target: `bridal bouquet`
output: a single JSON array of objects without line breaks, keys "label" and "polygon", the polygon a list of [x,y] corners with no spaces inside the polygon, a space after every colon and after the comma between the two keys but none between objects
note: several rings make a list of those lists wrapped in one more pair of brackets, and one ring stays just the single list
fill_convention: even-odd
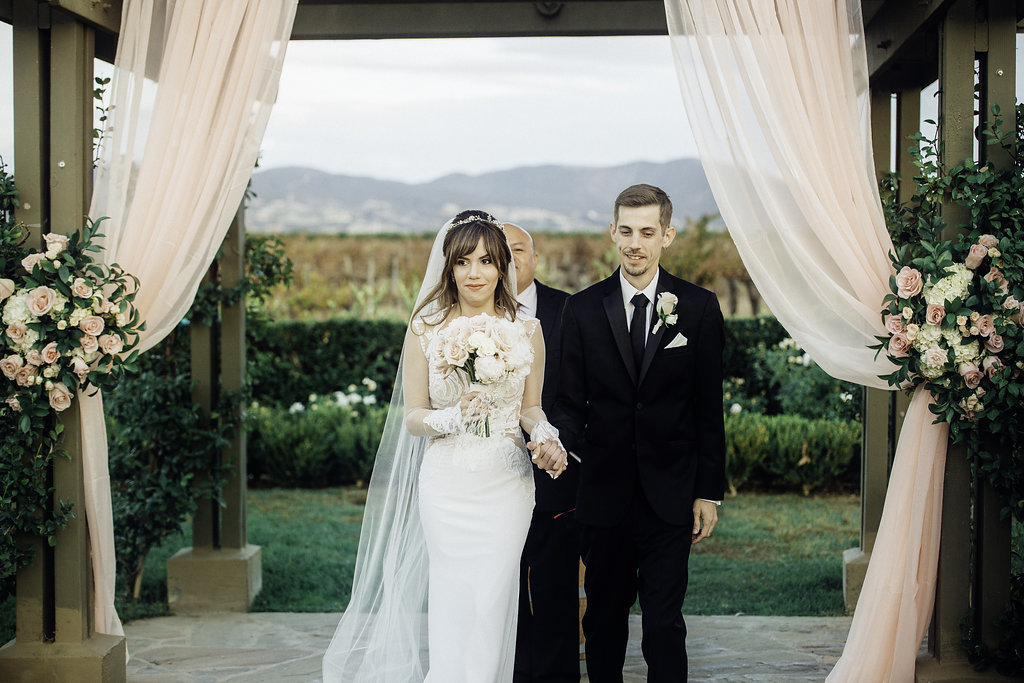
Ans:
[{"label": "bridal bouquet", "polygon": [[138,354],[131,351],[143,326],[133,302],[139,281],[116,265],[97,264],[91,255],[100,248],[92,243],[97,236],[98,222],[89,222],[81,231],[68,236],[56,233],[45,234],[45,252],[29,252],[20,247],[22,229],[18,225],[5,228],[0,259],[0,303],[3,324],[0,328],[0,423],[9,423],[23,433],[37,432],[40,420],[69,408],[77,390],[90,384],[97,388],[111,387]]},{"label": "bridal bouquet", "polygon": [[925,241],[905,245],[892,260],[897,273],[890,278],[891,293],[884,298],[883,319],[888,335],[877,339],[881,342],[875,349],[884,350],[897,369],[885,378],[891,386],[925,384],[937,401],[932,410],[956,432],[958,423],[974,423],[988,417],[988,428],[997,431],[1010,416],[1005,409],[1020,405],[1022,387],[1015,381],[1024,367],[1024,312],[1020,301],[1024,296],[1024,257],[1016,240],[1009,234],[1000,238],[976,230],[953,241]]},{"label": "bridal bouquet", "polygon": [[513,375],[527,372],[533,359],[531,343],[511,321],[483,314],[468,318],[464,317],[457,318],[440,331],[435,339],[441,372],[447,374],[456,369],[465,371],[471,383],[488,385],[501,381]]}]

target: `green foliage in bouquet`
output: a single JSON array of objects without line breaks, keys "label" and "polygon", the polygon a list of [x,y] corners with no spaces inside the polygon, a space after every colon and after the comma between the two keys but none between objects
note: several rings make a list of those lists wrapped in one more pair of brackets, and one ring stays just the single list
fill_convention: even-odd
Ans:
[{"label": "green foliage in bouquet", "polygon": [[[896,252],[890,255],[896,272],[890,281],[891,293],[884,298],[882,314],[888,334],[879,338],[878,353],[884,352],[897,368],[885,377],[891,385],[911,389],[923,383],[933,395],[936,420],[948,423],[952,442],[965,445],[977,471],[1001,497],[1003,515],[1024,521],[1024,434],[1019,427],[1024,417],[1024,269],[1024,157],[1021,152],[1024,135],[1024,106],[1016,106],[1016,130],[1003,132],[999,106],[992,106],[993,123],[983,130],[987,144],[1003,147],[1010,162],[1002,166],[968,160],[950,169],[940,165],[941,145],[918,134],[910,151],[918,168],[916,192],[907,205],[896,201],[899,179],[890,177],[882,186],[883,205]],[[1011,579],[1016,589],[1003,615],[995,621],[1003,636],[1002,644],[990,651],[968,626],[962,643],[979,668],[992,664],[1000,671],[1012,675],[1024,674],[1024,594],[1020,591],[1021,578],[1019,573]],[[952,202],[966,208],[967,222],[949,227],[941,212],[942,202]],[[960,232],[948,240],[941,233],[951,227]]]},{"label": "green foliage in bouquet", "polygon": [[20,535],[42,535],[53,545],[56,531],[64,527],[72,510],[64,501],[51,506],[53,489],[48,480],[51,464],[56,457],[68,457],[61,447],[63,428],[57,415],[70,407],[77,392],[111,388],[134,367],[137,354],[133,349],[143,325],[133,304],[138,281],[115,264],[107,266],[94,259],[100,221],[89,221],[70,237],[57,233],[45,234],[46,250],[40,253],[24,248],[27,231],[13,220],[13,212],[17,204],[15,184],[0,162],[0,306],[3,324],[0,328],[0,413],[0,527],[4,532],[0,547],[0,580],[12,576],[17,569],[31,561],[31,551],[17,541]]}]

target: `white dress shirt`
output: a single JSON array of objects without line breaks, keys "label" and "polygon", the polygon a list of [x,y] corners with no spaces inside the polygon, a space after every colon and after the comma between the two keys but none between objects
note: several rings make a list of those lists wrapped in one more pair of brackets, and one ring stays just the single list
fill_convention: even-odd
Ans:
[{"label": "white dress shirt", "polygon": [[531,281],[530,285],[516,296],[517,299],[521,306],[519,313],[528,317],[537,318],[538,291],[537,290],[536,281]]}]

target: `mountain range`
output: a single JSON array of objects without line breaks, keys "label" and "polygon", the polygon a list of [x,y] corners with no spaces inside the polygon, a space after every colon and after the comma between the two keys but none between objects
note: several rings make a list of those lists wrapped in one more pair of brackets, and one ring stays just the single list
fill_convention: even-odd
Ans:
[{"label": "mountain range", "polygon": [[533,232],[592,232],[606,229],[611,218],[612,204],[619,191],[633,184],[645,182],[661,187],[670,195],[674,206],[674,224],[681,226],[685,218],[718,212],[699,160],[683,159],[663,163],[641,162],[602,168],[553,165],[522,167],[476,175],[453,174],[425,183],[413,184],[362,177],[333,174],[310,168],[294,167],[259,170],[252,177],[251,189],[255,193],[246,210],[246,227],[250,232],[368,234],[433,232],[457,212],[471,208],[484,209],[505,222],[514,222]]}]

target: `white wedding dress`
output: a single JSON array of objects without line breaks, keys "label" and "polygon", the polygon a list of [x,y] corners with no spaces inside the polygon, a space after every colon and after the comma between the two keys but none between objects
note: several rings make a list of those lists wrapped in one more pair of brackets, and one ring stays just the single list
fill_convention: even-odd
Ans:
[{"label": "white wedding dress", "polygon": [[[519,565],[534,506],[533,468],[523,441],[521,425],[532,432],[543,418],[537,406],[540,396],[526,396],[527,385],[536,392],[536,378],[544,373],[515,374],[493,384],[470,384],[465,372],[444,373],[436,336],[441,330],[417,321],[412,325],[427,365],[428,396],[422,396],[413,382],[422,371],[409,371],[417,361],[406,358],[406,425],[412,433],[431,435],[419,474],[419,509],[429,560],[428,616],[429,670],[425,681],[432,683],[503,683],[512,679],[518,606]],[[453,425],[444,425],[445,417],[461,419],[460,400],[469,390],[483,393],[490,408],[490,437],[460,431]],[[534,348],[534,339],[541,339],[536,319],[514,321],[515,342]],[[437,430],[456,432],[436,436]]]},{"label": "white wedding dress", "polygon": [[[528,354],[526,369],[491,384],[470,384],[464,370],[442,372],[438,336],[444,326],[431,326],[414,319],[405,340],[401,378],[404,402],[404,435],[421,445],[412,447],[399,437],[393,450],[383,443],[373,475],[351,599],[323,660],[324,683],[506,683],[512,680],[518,611],[519,565],[534,506],[533,466],[523,440],[522,429],[535,440],[558,439],[540,406],[544,361],[543,339],[537,320],[520,318],[512,322],[511,342]],[[489,437],[466,432],[459,404],[470,390],[482,393],[489,407]]]}]

